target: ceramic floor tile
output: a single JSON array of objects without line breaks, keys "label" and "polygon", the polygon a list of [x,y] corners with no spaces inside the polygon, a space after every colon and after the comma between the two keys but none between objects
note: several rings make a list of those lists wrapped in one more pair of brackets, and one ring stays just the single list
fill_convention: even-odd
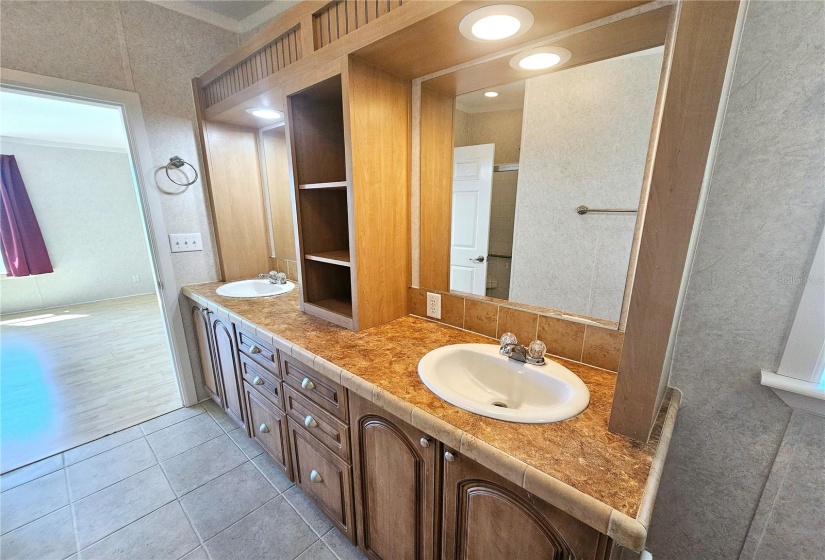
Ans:
[{"label": "ceramic floor tile", "polygon": [[148,514],[175,499],[175,495],[165,477],[159,464],[73,503],[79,546],[84,548]]},{"label": "ceramic floor tile", "polygon": [[261,446],[252,438],[247,437],[246,433],[242,428],[238,428],[227,433],[228,434],[248,458],[252,459],[258,456],[264,452]]},{"label": "ceramic floor tile", "polygon": [[209,560],[208,556],[205,550],[201,545],[199,547],[182,557],[180,560]]},{"label": "ceramic floor tile", "polygon": [[2,533],[6,533],[68,505],[69,501],[66,485],[65,475],[62,469],[4,492],[0,497],[0,527]]},{"label": "ceramic floor tile", "polygon": [[67,466],[81,461],[142,437],[143,433],[138,425],[124,430],[120,431],[67,451],[64,454],[65,463]]},{"label": "ceramic floor tile", "polygon": [[238,466],[247,461],[246,457],[226,434],[209,441],[172,458],[162,463],[165,473],[177,495],[181,496]]},{"label": "ceramic floor tile", "polygon": [[73,528],[70,507],[64,507],[0,537],[0,545],[3,560],[64,560],[76,552],[76,544]]},{"label": "ceramic floor tile", "polygon": [[244,560],[294,560],[318,538],[283,497],[277,497],[265,505],[205,543],[212,560],[238,560],[238,550],[244,551],[243,556]]},{"label": "ceramic floor tile", "polygon": [[182,497],[180,501],[192,524],[202,540],[206,541],[278,495],[278,493],[255,467],[252,463],[247,462]]},{"label": "ceramic floor tile", "polygon": [[146,438],[160,462],[165,460],[223,434],[224,432],[208,414],[201,414],[149,434]]},{"label": "ceramic floor tile", "polygon": [[239,427],[216,402],[211,399],[200,403],[200,404],[218,424],[224,431],[229,432]]},{"label": "ceramic floor tile", "polygon": [[304,493],[299,487],[295,486],[283,493],[284,496],[317,535],[321,536],[328,532],[334,525],[325,514],[321,512],[318,508]]},{"label": "ceramic floor tile", "polygon": [[311,546],[299,556],[297,560],[338,560],[332,552],[323,542],[319,540]]},{"label": "ceramic floor tile", "polygon": [[147,435],[205,412],[205,410],[199,405],[186,408],[181,408],[161,416],[140,424],[142,431]]},{"label": "ceramic floor tile", "polygon": [[366,558],[362,551],[351,543],[337,528],[333,528],[328,533],[323,536],[322,540],[333,552],[339,560],[365,560]]},{"label": "ceramic floor tile", "polygon": [[53,472],[62,468],[63,466],[61,455],[59,454],[29,465],[9,472],[0,476],[0,491],[5,492],[5,491]]},{"label": "ceramic floor tile", "polygon": [[160,560],[177,559],[198,547],[199,542],[178,502],[174,501],[112,534],[88,548],[81,550],[80,560],[142,560],[155,559]]},{"label": "ceramic floor tile", "polygon": [[70,466],[67,470],[72,500],[76,501],[139,472],[157,463],[155,456],[149,445],[143,437]]},{"label": "ceramic floor tile", "polygon": [[293,483],[280,468],[271,458],[265,453],[251,460],[267,479],[279,492],[283,492],[293,486]]}]

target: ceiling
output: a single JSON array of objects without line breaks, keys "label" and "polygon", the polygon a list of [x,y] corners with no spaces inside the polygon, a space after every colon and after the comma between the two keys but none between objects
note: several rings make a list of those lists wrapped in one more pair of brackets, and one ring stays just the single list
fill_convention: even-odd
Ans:
[{"label": "ceiling", "polygon": [[[524,104],[525,83],[524,79],[519,81],[483,89],[460,95],[456,97],[456,108],[461,111],[469,113],[475,113],[521,109]],[[497,97],[490,98],[485,96],[484,93],[493,91],[499,94]]]},{"label": "ceiling", "polygon": [[0,90],[0,138],[11,140],[23,140],[27,142],[57,146],[76,147],[109,151],[128,151],[128,142],[120,109],[116,107],[5,90]]},{"label": "ceiling", "polygon": [[189,16],[237,33],[246,33],[279,15],[296,4],[298,0],[176,0],[172,1],[150,0],[154,3]]}]

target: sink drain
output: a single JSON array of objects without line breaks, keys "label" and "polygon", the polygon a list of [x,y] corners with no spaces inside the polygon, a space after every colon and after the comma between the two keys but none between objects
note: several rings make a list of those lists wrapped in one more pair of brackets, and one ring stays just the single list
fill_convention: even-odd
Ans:
[{"label": "sink drain", "polygon": [[507,404],[503,402],[497,401],[495,401],[491,403],[493,406],[504,408],[509,408]]}]

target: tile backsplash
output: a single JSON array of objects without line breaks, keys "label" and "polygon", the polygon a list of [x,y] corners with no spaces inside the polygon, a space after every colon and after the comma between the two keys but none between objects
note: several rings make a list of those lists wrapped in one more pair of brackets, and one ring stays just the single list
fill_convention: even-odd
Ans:
[{"label": "tile backsplash", "polygon": [[270,265],[272,269],[278,272],[282,272],[286,274],[288,279],[293,281],[297,281],[297,262],[293,260],[270,257]]},{"label": "tile backsplash", "polygon": [[505,305],[490,298],[474,298],[417,288],[409,288],[409,314],[426,318],[426,292],[441,294],[441,317],[440,322],[496,339],[506,332],[514,332],[520,343],[526,344],[537,338],[546,344],[548,354],[580,362],[614,372],[618,370],[624,337],[624,333],[613,328],[591,325],[558,318],[536,311]]}]

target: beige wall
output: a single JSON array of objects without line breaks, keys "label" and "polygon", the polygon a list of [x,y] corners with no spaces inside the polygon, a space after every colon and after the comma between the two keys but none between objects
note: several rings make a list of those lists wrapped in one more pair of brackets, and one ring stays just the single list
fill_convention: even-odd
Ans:
[{"label": "beige wall", "polygon": [[593,208],[638,208],[662,59],[660,50],[650,53],[607,60],[527,80],[524,110],[524,128],[519,176],[512,265],[511,300],[619,322],[637,214],[598,214],[578,215],[573,209],[583,204]]},{"label": "beige wall", "polygon": [[[749,3],[700,232],[676,339],[670,384],[683,390],[684,396],[654,512],[648,547],[656,560],[713,559],[771,560],[820,558],[825,547],[825,495],[822,465],[825,447],[821,431],[805,439],[808,445],[799,449],[800,461],[812,465],[810,469],[788,469],[787,490],[770,497],[766,483],[782,441],[795,438],[787,428],[791,411],[771,390],[759,385],[759,368],[776,371],[804,286],[791,280],[825,274],[809,269],[825,219],[825,73],[822,66],[825,59],[825,5],[820,1],[781,2],[756,0]],[[772,516],[763,535],[757,508],[761,499]],[[811,420],[811,430],[823,430],[823,422]],[[749,532],[748,547],[740,554]]]},{"label": "beige wall", "polygon": [[[4,0],[0,5],[0,66],[13,69],[135,92],[140,95],[151,149],[153,167],[164,165],[172,155],[178,155],[200,169],[195,133],[195,116],[191,88],[191,79],[207,70],[239,45],[239,35],[147,2],[76,1],[62,2],[31,2]],[[159,186],[175,194],[164,194],[162,200],[165,223],[169,233],[201,232],[204,243],[204,252],[172,254],[172,258],[178,285],[215,280],[219,277],[207,198],[201,181],[184,190],[172,186],[163,176],[159,181]]]}]

